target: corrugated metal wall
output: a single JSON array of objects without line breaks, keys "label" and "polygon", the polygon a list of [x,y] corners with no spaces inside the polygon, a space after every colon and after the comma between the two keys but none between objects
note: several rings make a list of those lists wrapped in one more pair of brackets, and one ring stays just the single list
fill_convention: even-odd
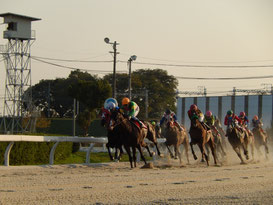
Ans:
[{"label": "corrugated metal wall", "polygon": [[266,128],[272,126],[273,112],[273,99],[272,95],[247,95],[245,96],[224,96],[202,97],[179,97],[177,101],[177,117],[179,122],[183,124],[188,128],[190,127],[190,123],[188,117],[187,112],[189,109],[191,104],[196,104],[199,108],[205,114],[206,111],[209,110],[221,120],[222,124],[227,111],[231,109],[238,115],[241,111],[245,111],[250,121],[254,115],[257,115],[263,119],[265,129]]}]

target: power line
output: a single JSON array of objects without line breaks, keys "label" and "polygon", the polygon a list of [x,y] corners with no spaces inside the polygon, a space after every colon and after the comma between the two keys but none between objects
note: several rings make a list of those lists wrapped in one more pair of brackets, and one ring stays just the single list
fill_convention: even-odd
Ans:
[{"label": "power line", "polygon": [[[110,73],[110,71],[94,70],[86,69],[75,67],[67,66],[54,63],[46,61],[33,57],[30,57],[33,59],[40,62],[51,65],[58,67],[64,68],[72,70],[79,70],[88,72],[103,73]],[[125,71],[120,71],[123,72]]]},{"label": "power line", "polygon": [[234,77],[235,78],[227,77],[222,78],[216,77],[218,78],[213,78],[197,77],[184,77],[174,76],[179,79],[195,80],[242,80],[257,79],[262,79],[273,78],[273,75],[269,75],[267,76],[260,76],[244,77],[236,77],[238,78]]},{"label": "power line", "polygon": [[46,57],[32,56],[32,58],[40,59],[51,60],[58,61],[71,62],[75,62],[90,63],[107,63],[112,62],[110,63],[114,62],[112,60],[104,61],[98,61],[82,60],[64,59],[48,58]]},{"label": "power line", "polygon": [[[177,67],[184,67],[201,68],[263,68],[261,67],[269,68],[273,68],[273,65],[229,65],[199,65],[181,64],[168,64],[150,63],[140,62],[136,62],[133,64],[149,65],[160,66]],[[124,63],[128,61],[118,61]]]}]

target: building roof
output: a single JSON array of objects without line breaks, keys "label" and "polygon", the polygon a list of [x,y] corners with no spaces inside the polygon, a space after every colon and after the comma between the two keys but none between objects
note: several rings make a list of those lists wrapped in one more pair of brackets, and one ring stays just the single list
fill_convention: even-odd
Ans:
[{"label": "building roof", "polygon": [[16,14],[8,12],[9,13],[6,13],[0,14],[0,17],[5,17],[10,16],[22,18],[27,19],[31,21],[35,21],[42,20],[40,18],[36,18],[23,15]]}]

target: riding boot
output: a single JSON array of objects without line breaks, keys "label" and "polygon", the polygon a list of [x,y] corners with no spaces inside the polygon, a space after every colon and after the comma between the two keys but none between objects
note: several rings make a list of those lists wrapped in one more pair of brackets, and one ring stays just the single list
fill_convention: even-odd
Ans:
[{"label": "riding boot", "polygon": [[139,123],[141,128],[143,128],[147,129],[147,127],[143,122],[138,119],[137,118],[138,123]]}]

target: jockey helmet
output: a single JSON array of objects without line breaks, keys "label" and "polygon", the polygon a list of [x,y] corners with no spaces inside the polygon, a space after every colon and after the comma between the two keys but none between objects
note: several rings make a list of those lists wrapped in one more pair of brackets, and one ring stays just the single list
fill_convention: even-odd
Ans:
[{"label": "jockey helmet", "polygon": [[228,116],[230,116],[234,113],[233,112],[232,110],[228,110],[227,113]]},{"label": "jockey helmet", "polygon": [[190,106],[190,110],[197,110],[197,106],[194,104],[193,104]]},{"label": "jockey helmet", "polygon": [[171,111],[170,109],[166,109],[165,113],[168,115],[172,112]]},{"label": "jockey helmet", "polygon": [[253,118],[254,120],[258,120],[258,116],[256,114]]},{"label": "jockey helmet", "polygon": [[130,100],[130,99],[126,97],[122,99],[122,105],[126,105],[129,104]]},{"label": "jockey helmet", "polygon": [[115,108],[116,107],[114,103],[113,102],[109,102],[107,106],[107,109],[111,110]]},{"label": "jockey helmet", "polygon": [[245,117],[245,112],[240,112],[240,117]]},{"label": "jockey helmet", "polygon": [[212,112],[211,111],[207,111],[206,114],[207,117],[211,117],[212,116]]}]

